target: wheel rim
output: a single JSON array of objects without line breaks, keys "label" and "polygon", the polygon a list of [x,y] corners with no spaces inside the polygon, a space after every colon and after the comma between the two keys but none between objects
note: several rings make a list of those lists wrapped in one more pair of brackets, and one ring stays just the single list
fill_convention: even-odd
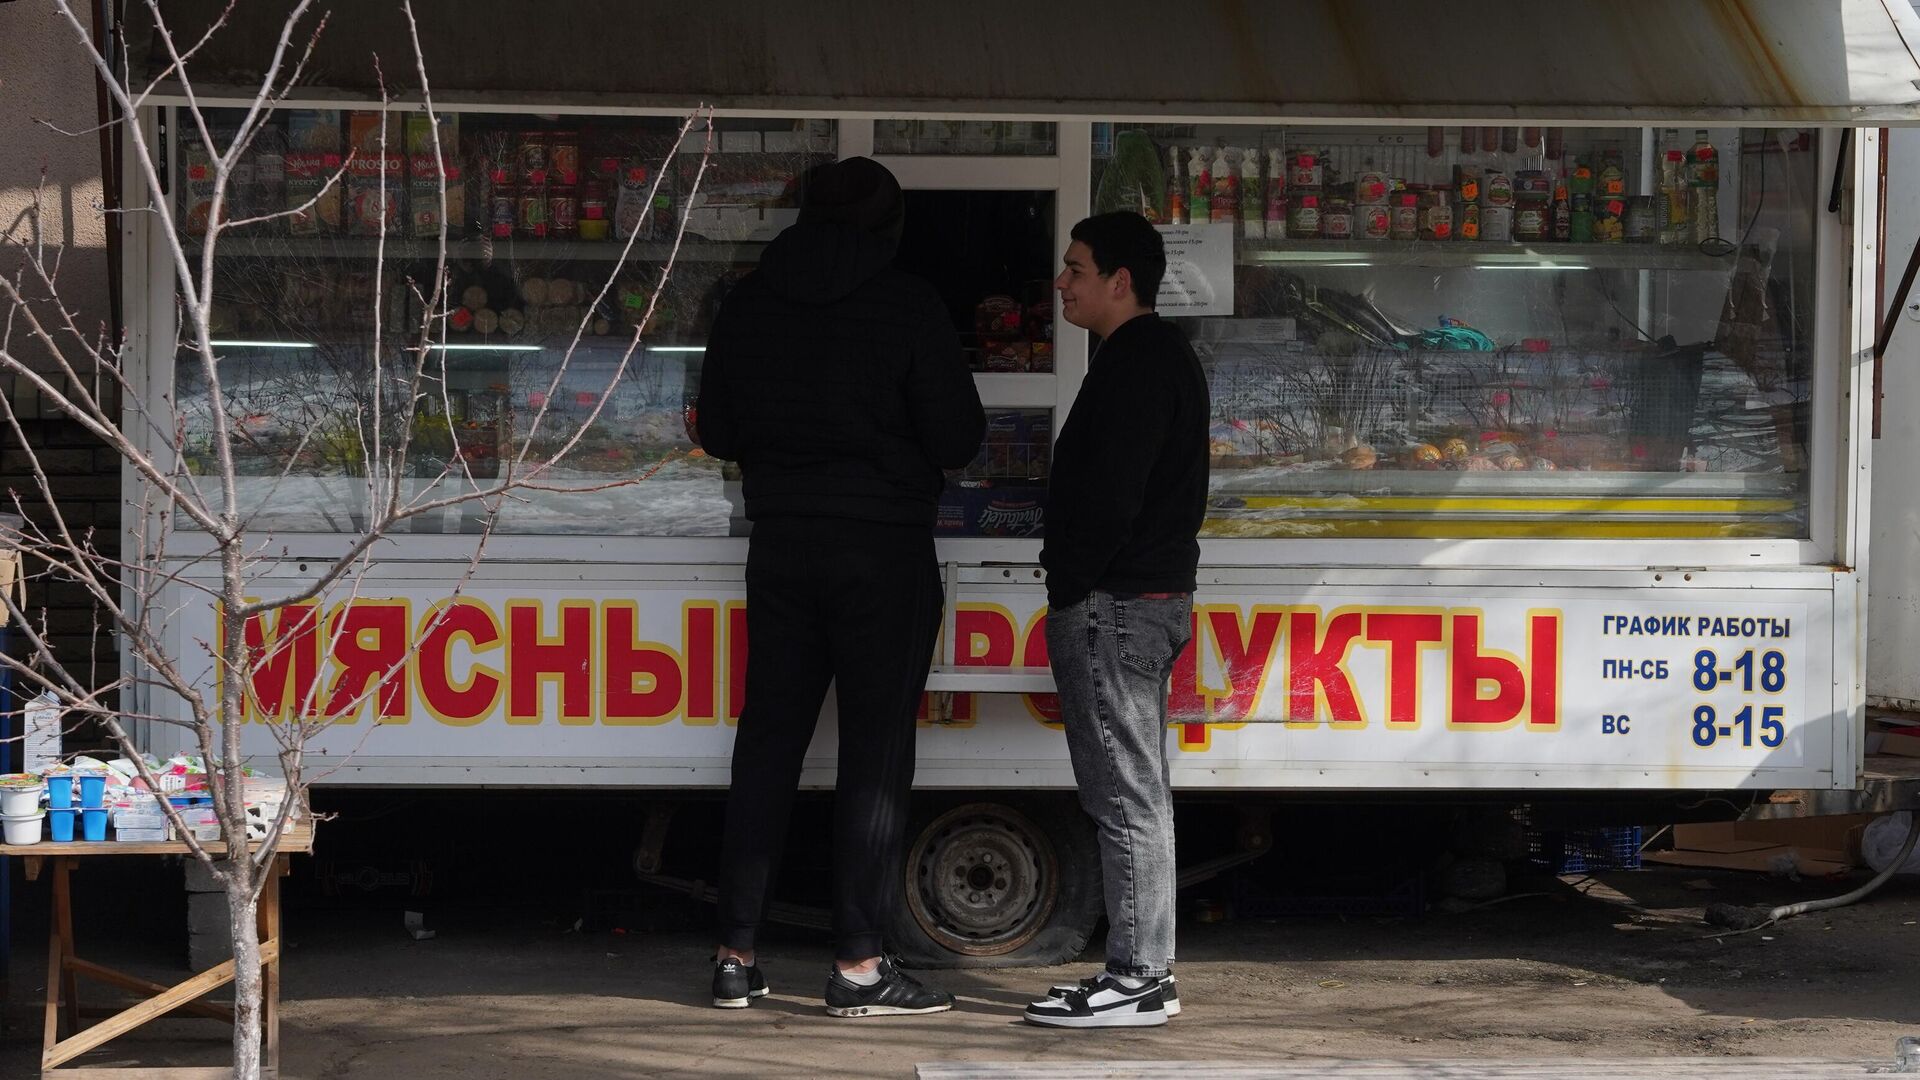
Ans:
[{"label": "wheel rim", "polygon": [[912,845],[906,865],[908,903],[913,918],[932,940],[955,953],[980,956],[1005,955],[1026,946],[1047,924],[1055,907],[1059,885],[1057,861],[1051,840],[1027,818],[1005,805],[980,803],[959,807],[938,817],[923,830]]}]

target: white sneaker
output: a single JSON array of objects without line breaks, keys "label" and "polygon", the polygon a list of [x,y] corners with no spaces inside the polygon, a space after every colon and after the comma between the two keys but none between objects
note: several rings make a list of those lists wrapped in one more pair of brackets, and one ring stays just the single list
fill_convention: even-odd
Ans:
[{"label": "white sneaker", "polygon": [[1092,979],[1090,985],[1074,987],[1058,997],[1048,997],[1028,1005],[1023,1015],[1028,1022],[1044,1026],[1083,1028],[1090,1027],[1135,1027],[1164,1025],[1168,1020],[1159,983],[1154,980],[1139,988],[1127,987],[1109,974],[1104,973]]},{"label": "white sneaker", "polygon": [[[1168,1017],[1177,1017],[1182,1013],[1175,975],[1170,973],[1159,980],[1164,1011]],[[1075,983],[1056,984],[1048,989],[1049,998],[1060,998],[1073,991],[1093,987],[1098,981],[1098,976],[1084,978]]]}]

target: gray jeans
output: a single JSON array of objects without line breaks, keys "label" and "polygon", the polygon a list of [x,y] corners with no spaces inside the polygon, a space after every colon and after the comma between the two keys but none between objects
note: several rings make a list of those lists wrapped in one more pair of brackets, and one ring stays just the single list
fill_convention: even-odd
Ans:
[{"label": "gray jeans", "polygon": [[1097,590],[1082,601],[1048,615],[1047,639],[1081,805],[1096,822],[1109,926],[1107,971],[1131,977],[1161,977],[1168,973],[1174,957],[1176,876],[1173,811],[1165,748],[1168,683],[1175,661],[1192,636],[1190,596],[1125,598]]}]

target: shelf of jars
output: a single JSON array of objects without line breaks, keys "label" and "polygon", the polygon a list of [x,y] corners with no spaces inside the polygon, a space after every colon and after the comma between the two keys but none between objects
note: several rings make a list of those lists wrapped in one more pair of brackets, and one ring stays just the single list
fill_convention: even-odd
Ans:
[{"label": "shelf of jars", "polygon": [[1510,243],[1455,241],[1258,240],[1242,238],[1236,241],[1235,261],[1244,265],[1283,265],[1302,268],[1490,268],[1553,271],[1610,270],[1732,271],[1735,259],[1694,248],[1681,248],[1632,243]]}]

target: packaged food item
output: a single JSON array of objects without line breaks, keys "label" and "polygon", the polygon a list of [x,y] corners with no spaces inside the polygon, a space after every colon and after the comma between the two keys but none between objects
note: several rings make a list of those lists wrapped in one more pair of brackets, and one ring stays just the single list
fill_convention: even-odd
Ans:
[{"label": "packaged food item", "polygon": [[1485,174],[1482,196],[1483,205],[1489,207],[1511,207],[1516,199],[1513,178],[1507,173],[1495,170]]},{"label": "packaged food item", "polygon": [[293,236],[336,234],[341,230],[343,196],[341,184],[331,182],[342,163],[341,115],[338,110],[296,110],[289,114],[287,148],[284,166],[286,208],[298,212],[288,219],[288,230]]},{"label": "packaged food item", "polygon": [[519,212],[518,189],[502,181],[494,184],[489,194],[488,232],[494,239],[508,239],[514,234]]},{"label": "packaged food item", "polygon": [[578,235],[579,207],[576,188],[570,185],[560,185],[549,190],[547,211],[550,236],[563,239],[571,239]]},{"label": "packaged food item", "polygon": [[1689,200],[1688,215],[1692,228],[1690,240],[1695,245],[1718,238],[1719,220],[1718,195],[1718,153],[1711,141],[1707,130],[1696,130],[1696,140],[1689,154]]},{"label": "packaged food item", "polygon": [[429,240],[440,235],[440,188],[444,184],[448,239],[459,238],[467,219],[465,209],[465,186],[459,161],[458,119],[456,115],[438,116],[439,156],[436,160],[433,126],[425,114],[412,114],[406,120],[406,147],[409,181],[408,201],[412,236]]},{"label": "packaged food item", "polygon": [[1287,234],[1286,171],[1283,152],[1279,147],[1269,149],[1268,164],[1268,182],[1265,197],[1264,215],[1267,240],[1285,239]]},{"label": "packaged food item", "polygon": [[[282,129],[273,125],[266,125],[257,132],[251,154],[252,174],[248,204],[249,215],[262,215],[286,208],[285,178],[286,139]],[[253,228],[267,232],[280,232],[280,222],[262,222]]]},{"label": "packaged food item", "polygon": [[1343,197],[1330,197],[1325,200],[1325,204],[1321,217],[1321,225],[1322,235],[1329,240],[1348,240],[1354,238],[1354,212],[1351,202]]},{"label": "packaged food item", "polygon": [[542,239],[549,235],[549,213],[548,194],[544,187],[532,188],[522,188],[519,193],[515,225],[516,235],[529,238]]},{"label": "packaged food item", "polygon": [[405,157],[402,151],[402,134],[382,111],[355,111],[348,116],[348,134],[351,157],[347,177],[347,233],[361,236],[398,235],[403,219]]},{"label": "packaged food item", "polygon": [[1053,343],[1049,341],[1033,341],[1030,348],[1028,370],[1037,373],[1050,373],[1054,372],[1053,349]]},{"label": "packaged food item", "polygon": [[1489,205],[1480,207],[1480,224],[1481,238],[1484,242],[1495,243],[1508,243],[1512,241],[1515,210],[1514,206],[1495,206]]},{"label": "packaged food item", "polygon": [[1004,339],[1018,337],[1023,333],[1024,308],[1012,296],[994,295],[982,299],[976,306],[974,317],[974,331],[984,339]]},{"label": "packaged food item", "polygon": [[582,178],[579,133],[575,131],[556,131],[547,134],[548,179],[550,183],[577,187]]},{"label": "packaged food item", "polygon": [[606,183],[599,179],[590,179],[581,187],[578,232],[580,240],[591,241],[604,241],[609,237],[611,222],[609,212]]},{"label": "packaged food item", "polygon": [[1390,238],[1396,241],[1412,241],[1419,238],[1420,217],[1418,192],[1411,190],[1394,195],[1391,211]]},{"label": "packaged food item", "polygon": [[1480,201],[1482,184],[1484,173],[1480,166],[1472,164],[1457,164],[1453,170],[1453,193],[1456,201],[1461,204],[1476,204]]},{"label": "packaged food item", "polygon": [[1625,240],[1625,217],[1628,201],[1623,197],[1595,197],[1593,201],[1592,222],[1591,226],[1592,240],[1603,243],[1619,243]]},{"label": "packaged food item", "polygon": [[1393,211],[1388,205],[1365,205],[1358,208],[1360,239],[1372,241],[1381,241],[1389,239],[1392,234]]},{"label": "packaged food item", "polygon": [[1229,155],[1229,147],[1216,149],[1211,166],[1211,178],[1213,189],[1211,208],[1211,219],[1213,223],[1226,222],[1232,223],[1238,220],[1240,205],[1240,176],[1235,163]]},{"label": "packaged food item", "polygon": [[1609,149],[1603,155],[1601,168],[1597,176],[1594,193],[1606,199],[1623,199],[1627,196],[1626,181],[1619,150]]},{"label": "packaged food item", "polygon": [[518,165],[518,182],[524,186],[544,185],[548,180],[549,163],[547,135],[543,132],[526,132],[521,135],[517,153]]},{"label": "packaged food item", "polygon": [[1205,148],[1196,146],[1191,149],[1187,170],[1187,179],[1189,187],[1188,210],[1192,224],[1205,224],[1212,220],[1212,201],[1213,185],[1211,159]]},{"label": "packaged food item", "polygon": [[1550,235],[1552,240],[1558,242],[1567,242],[1571,240],[1571,217],[1570,198],[1564,178],[1555,181],[1550,222]]},{"label": "packaged food item", "polygon": [[1449,192],[1442,190],[1428,190],[1422,197],[1419,221],[1419,239],[1429,241],[1447,241],[1453,239],[1454,233],[1452,208]]},{"label": "packaged food item", "polygon": [[1291,239],[1315,239],[1321,236],[1322,221],[1319,196],[1312,194],[1302,194],[1291,200],[1288,226],[1288,234]]},{"label": "packaged food item", "polygon": [[1324,169],[1318,154],[1311,151],[1295,152],[1288,174],[1288,184],[1291,189],[1317,192],[1324,184]]},{"label": "packaged food item", "polygon": [[1658,238],[1655,197],[1650,195],[1640,195],[1632,198],[1628,203],[1624,223],[1625,241],[1632,243],[1654,243]]},{"label": "packaged food item", "polygon": [[1457,219],[1455,223],[1455,232],[1458,239],[1464,241],[1477,241],[1481,239],[1480,217],[1482,208],[1476,203],[1463,201],[1457,208]]},{"label": "packaged food item", "polygon": [[209,231],[215,187],[214,154],[199,140],[196,132],[192,138],[183,140],[183,183],[180,204],[180,217],[186,236],[204,237]]},{"label": "packaged food item", "polygon": [[1025,368],[1017,343],[1008,341],[986,341],[982,347],[982,369],[988,372],[1001,373],[1019,372]]},{"label": "packaged food item", "polygon": [[1266,239],[1260,155],[1256,148],[1249,148],[1243,152],[1239,183],[1240,188],[1242,235],[1252,239]]},{"label": "packaged food item", "polygon": [[628,162],[621,172],[614,224],[615,236],[622,241],[635,237],[646,241],[655,237],[655,216],[647,201],[650,184],[648,168],[636,162]]},{"label": "packaged food item", "polygon": [[1172,224],[1188,224],[1189,220],[1187,203],[1188,191],[1183,173],[1179,146],[1169,146],[1168,151],[1167,188],[1167,204],[1168,222]]},{"label": "packaged food item", "polygon": [[1572,194],[1569,200],[1570,214],[1569,239],[1574,242],[1592,242],[1595,238],[1595,230],[1594,197],[1589,194]]},{"label": "packaged food item", "polygon": [[1391,179],[1384,173],[1372,168],[1369,162],[1369,166],[1357,175],[1354,182],[1353,202],[1358,207],[1386,205],[1392,189]]},{"label": "packaged food item", "polygon": [[1666,245],[1690,243],[1692,230],[1686,152],[1674,146],[1663,154],[1659,182],[1663,211],[1659,229],[1659,242]]}]

